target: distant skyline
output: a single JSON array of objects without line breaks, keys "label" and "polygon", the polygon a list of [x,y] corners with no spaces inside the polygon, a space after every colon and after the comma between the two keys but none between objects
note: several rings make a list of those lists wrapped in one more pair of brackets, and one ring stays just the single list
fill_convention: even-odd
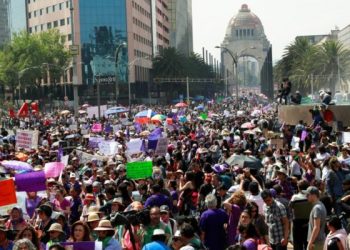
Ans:
[{"label": "distant skyline", "polygon": [[202,47],[204,47],[216,58],[220,60],[220,51],[214,47],[221,44],[224,38],[227,26],[231,18],[237,14],[242,4],[246,3],[254,14],[258,16],[263,24],[266,35],[272,45],[273,51],[273,61],[276,62],[282,57],[285,47],[295,40],[295,36],[307,35],[329,34],[331,30],[337,27],[341,29],[350,24],[350,17],[349,13],[350,7],[350,0],[294,0],[290,1],[282,0],[248,0],[244,1],[230,0],[193,0],[193,28],[194,52],[202,54]]}]

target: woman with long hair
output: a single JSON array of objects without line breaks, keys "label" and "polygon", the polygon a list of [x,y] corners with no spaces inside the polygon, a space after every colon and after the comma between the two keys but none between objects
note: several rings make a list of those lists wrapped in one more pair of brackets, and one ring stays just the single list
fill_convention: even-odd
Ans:
[{"label": "woman with long hair", "polygon": [[191,172],[186,172],[184,177],[181,177],[180,181],[179,190],[180,194],[178,204],[179,214],[181,215],[185,215],[187,216],[191,214],[191,212],[195,210],[196,208],[198,197],[198,192],[197,195],[197,199],[194,199],[195,193],[196,193],[195,178],[195,173]]},{"label": "woman with long hair", "polygon": [[257,250],[258,242],[257,243],[258,236],[255,227],[250,223],[246,225],[240,225],[238,228],[239,233],[242,235],[242,241],[240,242],[246,249],[247,250]]},{"label": "woman with long hair", "polygon": [[10,230],[13,230],[17,232],[23,230],[27,225],[27,224],[23,217],[23,213],[21,208],[19,207],[13,207],[10,212],[10,219],[6,222],[5,227]]},{"label": "woman with long hair", "polygon": [[241,214],[247,203],[247,201],[244,192],[240,191],[236,191],[238,192],[233,193],[231,197],[222,203],[225,209],[229,215],[229,220],[227,228],[228,234],[228,245],[232,245],[236,243],[236,240],[237,228]]},{"label": "woman with long hair", "polygon": [[266,243],[265,244],[269,242],[268,239],[268,227],[264,219],[263,215],[259,214],[259,209],[258,205],[254,202],[250,202],[247,204],[247,208],[251,215],[251,222],[254,226],[259,236],[260,240],[261,240]]},{"label": "woman with long hair", "polygon": [[21,231],[17,234],[16,240],[26,239],[30,240],[37,249],[40,250],[44,249],[44,246],[42,245],[41,244],[36,231],[34,228],[34,227],[28,225],[27,227],[26,227]]},{"label": "woman with long hair", "polygon": [[70,239],[69,237],[69,241],[74,242],[91,241],[90,234],[90,230],[87,224],[81,221],[77,221],[72,225]]}]

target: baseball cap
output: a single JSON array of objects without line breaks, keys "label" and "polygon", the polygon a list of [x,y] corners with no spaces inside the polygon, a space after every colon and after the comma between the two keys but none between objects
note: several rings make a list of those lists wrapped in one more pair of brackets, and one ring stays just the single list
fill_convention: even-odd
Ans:
[{"label": "baseball cap", "polygon": [[162,205],[160,208],[160,212],[163,213],[168,213],[169,211],[169,207],[166,205]]},{"label": "baseball cap", "polygon": [[313,186],[309,186],[311,187],[308,187],[305,193],[307,194],[305,195],[316,195],[318,198],[320,194],[318,188]]}]

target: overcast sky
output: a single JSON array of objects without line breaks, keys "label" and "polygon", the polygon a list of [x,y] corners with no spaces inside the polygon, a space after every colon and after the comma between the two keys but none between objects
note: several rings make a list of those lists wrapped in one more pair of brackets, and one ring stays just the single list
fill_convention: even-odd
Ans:
[{"label": "overcast sky", "polygon": [[193,22],[194,50],[198,53],[202,54],[202,47],[204,47],[219,60],[219,50],[214,48],[223,41],[225,33],[229,20],[238,13],[240,6],[244,3],[248,4],[250,10],[259,17],[264,27],[265,33],[273,47],[273,57],[275,61],[281,58],[284,48],[293,41],[296,36],[300,35],[323,34],[327,34],[337,26],[341,29],[350,24],[350,0],[247,0],[243,1],[233,0],[193,0]]}]

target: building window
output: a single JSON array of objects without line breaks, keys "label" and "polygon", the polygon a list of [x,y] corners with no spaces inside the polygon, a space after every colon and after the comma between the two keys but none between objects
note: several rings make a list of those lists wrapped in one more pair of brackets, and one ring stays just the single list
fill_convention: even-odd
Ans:
[{"label": "building window", "polygon": [[69,8],[69,1],[66,1],[66,8]]},{"label": "building window", "polygon": [[54,21],[53,23],[54,27],[58,27],[58,21]]},{"label": "building window", "polygon": [[239,32],[239,36],[242,37],[242,30],[240,28]]},{"label": "building window", "polygon": [[72,39],[72,35],[70,34],[68,34],[68,41],[71,41]]},{"label": "building window", "polygon": [[38,16],[37,15],[37,11],[32,12],[34,13],[34,17]]},{"label": "building window", "polygon": [[52,12],[55,12],[55,5],[53,5],[52,8]]},{"label": "building window", "polygon": [[59,10],[62,10],[63,8],[63,3],[59,3]]},{"label": "building window", "polygon": [[43,9],[40,9],[40,16],[43,15]]},{"label": "building window", "polygon": [[[29,31],[28,29],[29,33],[32,33],[32,27],[29,27]],[[29,0],[29,2],[30,2],[30,1]]]},{"label": "building window", "polygon": [[41,31],[45,30],[44,29],[44,25],[42,23],[41,25]]},{"label": "building window", "polygon": [[50,22],[48,23],[47,24],[47,29],[51,29],[52,27],[52,23]]},{"label": "building window", "polygon": [[29,12],[28,15],[28,19],[31,19],[31,12]]},{"label": "building window", "polygon": [[70,23],[70,18],[67,18],[67,25],[71,24]]},{"label": "building window", "polygon": [[65,19],[61,19],[60,22],[60,26],[64,26],[65,24]]},{"label": "building window", "polygon": [[246,37],[246,29],[243,29],[243,36]]},{"label": "building window", "polygon": [[248,29],[247,32],[247,36],[250,36],[250,29]]},{"label": "building window", "polygon": [[254,29],[251,30],[251,35],[254,36]]}]

